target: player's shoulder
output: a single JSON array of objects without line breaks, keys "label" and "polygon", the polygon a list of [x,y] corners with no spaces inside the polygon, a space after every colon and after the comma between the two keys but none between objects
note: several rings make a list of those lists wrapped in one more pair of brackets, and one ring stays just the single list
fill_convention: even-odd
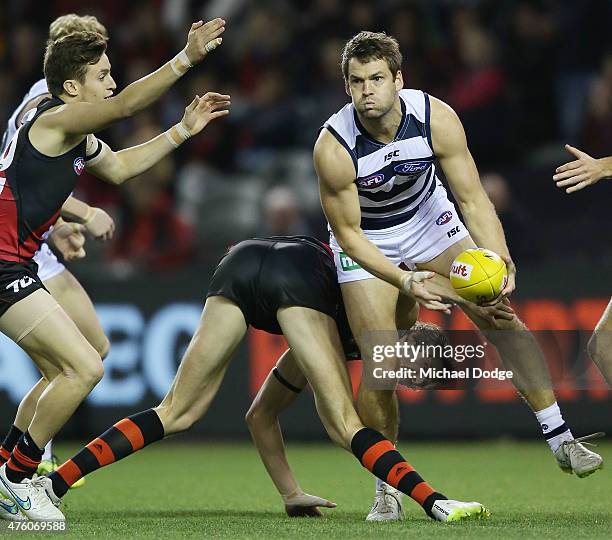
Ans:
[{"label": "player's shoulder", "polygon": [[49,91],[46,80],[43,78],[34,83],[30,88],[26,96],[28,100],[38,97],[45,94],[49,94]]}]

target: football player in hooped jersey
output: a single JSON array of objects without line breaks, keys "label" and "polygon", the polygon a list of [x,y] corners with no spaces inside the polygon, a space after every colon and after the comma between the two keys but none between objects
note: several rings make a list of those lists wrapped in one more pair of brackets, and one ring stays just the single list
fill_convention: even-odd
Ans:
[{"label": "football player in hooped jersey", "polygon": [[0,498],[10,499],[17,505],[20,513],[33,520],[64,520],[63,513],[54,506],[39,479],[30,480],[42,457],[42,449],[64,424],[102,376],[103,369],[100,356],[53,297],[45,289],[36,273],[32,259],[49,227],[56,221],[62,206],[74,188],[78,177],[85,168],[108,183],[119,184],[144,172],[190,137],[200,132],[211,121],[229,113],[230,96],[214,93],[197,96],[187,108],[181,121],[167,131],[141,145],[115,152],[92,134],[119,120],[132,116],[155,101],[192,67],[220,44],[225,22],[220,18],[204,24],[201,20],[191,26],[185,48],[174,58],[154,72],[133,83],[113,98],[115,83],[110,74],[110,63],[106,53],[106,39],[96,32],[77,32],[48,43],[44,63],[45,78],[52,98],[39,104],[34,114],[17,131],[0,160],[0,330],[23,348],[34,361],[49,384],[37,401],[32,419],[0,471]]},{"label": "football player in hooped jersey", "polygon": [[[447,279],[434,288],[432,279],[416,284],[409,273],[399,267],[402,263],[411,269],[429,270],[447,278],[453,258],[466,249],[479,246],[493,250],[503,257],[508,267],[508,279],[497,303],[509,308],[508,297],[514,289],[516,269],[510,257],[501,224],[482,186],[459,118],[449,106],[419,90],[404,89],[401,67],[402,59],[397,40],[383,33],[361,32],[348,41],[343,51],[342,68],[346,89],[352,101],[324,124],[314,148],[314,164],[319,178],[321,201],[330,226],[330,243],[335,253],[338,276],[351,329],[362,351],[368,351],[364,343],[371,331],[410,328],[415,321],[402,321],[399,316],[410,312],[410,297],[399,293],[410,293],[423,305],[450,301],[459,305],[497,348],[507,368],[514,372],[513,383],[532,408],[560,467],[583,477],[602,467],[602,458],[577,442],[561,416],[545,361],[532,335],[513,313],[506,319],[484,317],[472,305],[457,296]],[[358,396],[358,410],[364,424],[379,431],[393,441],[397,436],[397,400],[393,389],[377,390],[362,384]],[[383,504],[392,488],[379,481],[376,500],[368,519],[399,519],[401,509]],[[436,159],[442,168],[465,220],[464,225],[436,174]],[[515,330],[510,333],[493,330]]]}]

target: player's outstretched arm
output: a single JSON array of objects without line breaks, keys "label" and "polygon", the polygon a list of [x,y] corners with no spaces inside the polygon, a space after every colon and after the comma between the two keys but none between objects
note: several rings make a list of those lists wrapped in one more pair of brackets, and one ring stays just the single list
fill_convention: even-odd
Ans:
[{"label": "player's outstretched arm", "polygon": [[115,226],[114,221],[105,211],[100,208],[90,206],[74,197],[70,196],[63,205],[61,211],[61,215],[66,221],[75,222],[82,225],[84,229],[96,239],[102,241],[106,241],[111,239],[115,230]]},{"label": "player's outstretched arm", "polygon": [[87,153],[89,157],[86,163],[87,169],[95,175],[111,184],[119,184],[144,172],[154,165],[188,139],[202,131],[207,124],[215,119],[229,114],[230,96],[216,93],[210,92],[201,97],[197,95],[186,109],[181,122],[146,143],[116,152],[112,151],[105,143],[92,136],[89,137]]},{"label": "player's outstretched arm", "polygon": [[43,123],[49,127],[58,128],[66,134],[78,135],[94,133],[107,127],[118,120],[132,116],[154,102],[192,67],[199,63],[213,50],[220,45],[222,40],[219,36],[225,31],[225,20],[218,18],[206,23],[199,21],[192,25],[188,34],[187,44],[181,52],[154,72],[132,83],[117,95],[99,102],[71,102],[61,107],[52,115],[42,116]]},{"label": "player's outstretched arm", "polygon": [[460,120],[452,108],[440,100],[430,97],[431,107],[431,128],[433,151],[438,159],[465,220],[466,225],[472,237],[478,246],[493,250],[504,259],[508,267],[508,282],[501,296],[507,296],[514,290],[516,269],[511,259],[501,223],[492,204],[482,186],[476,165],[468,148],[465,133]]},{"label": "player's outstretched arm", "polygon": [[556,183],[557,187],[564,188],[568,194],[581,190],[596,183],[600,180],[606,178],[612,178],[612,156],[598,159],[566,143],[565,149],[577,159],[560,166],[556,169],[553,179]]},{"label": "player's outstretched arm", "polygon": [[304,493],[294,475],[288,462],[279,421],[279,415],[294,402],[299,392],[306,384],[306,380],[289,349],[280,358],[275,368],[281,380],[271,372],[260,389],[246,415],[246,421],[261,459],[267,471],[283,500],[287,514],[292,517],[305,516],[321,516],[322,514],[318,507],[334,508],[336,504],[319,497]]},{"label": "player's outstretched arm", "polygon": [[323,128],[314,148],[314,166],[319,179],[320,196],[324,212],[338,242],[344,252],[367,271],[401,290],[408,295],[413,295],[422,305],[435,310],[447,311],[449,307],[440,303],[441,298],[428,292],[423,287],[418,287],[418,283],[428,278],[431,273],[423,272],[405,272],[389,261],[383,254],[365,235],[360,225],[361,215],[357,189],[354,182],[355,176],[355,168],[347,152],[327,130]]}]

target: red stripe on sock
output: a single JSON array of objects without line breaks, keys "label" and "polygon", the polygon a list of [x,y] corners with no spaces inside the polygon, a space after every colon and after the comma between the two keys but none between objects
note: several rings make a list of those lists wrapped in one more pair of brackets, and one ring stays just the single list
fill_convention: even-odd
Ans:
[{"label": "red stripe on sock", "polygon": [[377,443],[372,446],[363,454],[362,461],[363,466],[372,472],[372,469],[377,460],[384,454],[389,451],[395,450],[394,446],[389,440],[384,440]]},{"label": "red stripe on sock", "polygon": [[15,459],[23,465],[29,468],[37,468],[40,463],[40,460],[34,460],[30,458],[18,449],[19,447],[15,447],[13,451],[13,459]]},{"label": "red stripe on sock", "polygon": [[10,458],[11,453],[2,446],[0,446],[0,460],[4,460],[1,462],[7,462]]},{"label": "red stripe on sock", "polygon": [[60,466],[55,472],[59,474],[70,487],[83,476],[82,472],[78,466],[70,459]]},{"label": "red stripe on sock", "polygon": [[407,474],[415,470],[409,463],[403,461],[393,466],[387,475],[386,482],[396,488],[401,479]]},{"label": "red stripe on sock", "polygon": [[7,467],[16,472],[24,473],[28,472],[26,470],[22,468],[11,459],[9,459],[9,460],[6,464]]},{"label": "red stripe on sock", "polygon": [[113,426],[123,433],[130,442],[134,451],[136,451],[144,447],[144,438],[142,433],[140,429],[131,419],[125,418]]},{"label": "red stripe on sock", "polygon": [[410,497],[416,501],[416,502],[422,506],[424,502],[431,494],[436,491],[424,481],[415,486],[411,493],[410,492]]},{"label": "red stripe on sock", "polygon": [[99,438],[97,438],[85,446],[90,450],[97,460],[100,466],[102,467],[114,462],[116,458],[110,446],[103,440]]}]

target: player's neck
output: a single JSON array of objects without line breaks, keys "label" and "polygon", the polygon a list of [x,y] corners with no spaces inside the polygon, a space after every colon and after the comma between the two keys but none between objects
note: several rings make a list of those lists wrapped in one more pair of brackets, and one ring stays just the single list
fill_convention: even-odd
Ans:
[{"label": "player's neck", "polygon": [[380,117],[372,119],[364,118],[358,114],[359,119],[363,127],[367,130],[368,134],[376,140],[386,144],[392,142],[396,136],[402,120],[402,110],[399,96],[397,96],[393,106],[387,113]]}]

